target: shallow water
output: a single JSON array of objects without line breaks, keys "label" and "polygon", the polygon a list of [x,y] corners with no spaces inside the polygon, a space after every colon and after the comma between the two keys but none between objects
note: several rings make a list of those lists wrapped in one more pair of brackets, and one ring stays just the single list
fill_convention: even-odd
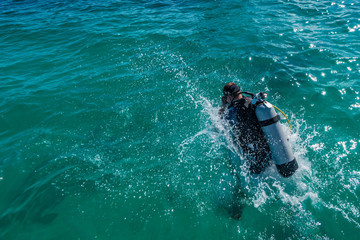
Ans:
[{"label": "shallow water", "polygon": [[[360,139],[360,58],[360,4],[355,1],[164,1],[5,1],[0,2],[0,97],[0,239],[263,239],[357,239],[360,234],[359,196],[360,168],[358,154]],[[244,91],[268,91],[270,101],[288,114],[293,127],[291,133],[282,119],[284,127],[288,133],[301,169],[292,177],[284,180],[273,166],[257,177],[241,172],[244,189],[242,220],[232,220],[226,211],[235,185],[228,166],[228,153],[232,146],[228,141],[226,131],[214,131],[223,126],[217,116],[222,86],[228,81],[236,81]]]}]

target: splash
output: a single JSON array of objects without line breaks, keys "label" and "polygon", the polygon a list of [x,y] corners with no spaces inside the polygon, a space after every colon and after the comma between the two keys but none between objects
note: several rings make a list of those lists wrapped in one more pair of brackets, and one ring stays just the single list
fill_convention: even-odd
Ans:
[{"label": "splash", "polygon": [[[310,148],[315,146],[314,139],[319,134],[314,127],[307,125],[306,121],[291,114],[293,121],[293,129],[291,133],[285,122],[282,126],[287,135],[299,165],[297,172],[291,178],[284,178],[278,174],[276,167],[273,165],[267,168],[265,172],[258,175],[253,175],[249,173],[245,158],[233,143],[228,124],[218,116],[218,109],[206,97],[200,97],[195,103],[201,107],[201,118],[204,126],[203,130],[184,140],[179,148],[179,160],[181,164],[196,166],[196,170],[189,179],[204,179],[208,178],[206,186],[200,190],[187,191],[188,196],[195,201],[203,201],[199,196],[199,192],[210,192],[215,189],[215,196],[207,199],[209,205],[218,206],[229,206],[234,199],[234,194],[240,186],[241,199],[238,203],[245,206],[244,214],[246,215],[246,208],[259,213],[265,213],[277,218],[281,221],[285,221],[284,225],[292,225],[296,222],[303,222],[309,234],[314,232],[318,226],[311,212],[306,210],[306,206],[309,201],[315,206],[322,201],[313,182],[318,180],[314,177],[308,156]],[[233,172],[229,162],[229,154],[236,157],[239,161]],[[277,215],[279,210],[284,208],[291,217],[285,220]],[[201,152],[206,152],[205,156],[199,156],[192,148],[196,148]],[[305,227],[298,227],[295,232],[300,232]]]}]

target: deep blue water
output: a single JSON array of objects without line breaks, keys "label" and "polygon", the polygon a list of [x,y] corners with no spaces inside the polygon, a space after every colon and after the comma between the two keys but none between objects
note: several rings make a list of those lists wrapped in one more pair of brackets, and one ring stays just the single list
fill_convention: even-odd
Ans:
[{"label": "deep blue water", "polygon": [[[360,166],[358,152],[360,141],[360,3],[356,1],[265,0],[225,1],[69,1],[15,1],[3,0],[0,4],[0,196],[0,239],[358,239],[360,235]],[[238,83],[243,90],[254,92],[267,91],[271,102],[287,113],[294,129],[290,132],[282,119],[300,168],[295,175],[287,179],[282,178],[273,166],[257,177],[241,171],[243,189],[242,203],[244,207],[241,221],[232,220],[226,209],[232,201],[234,182],[228,163],[229,143],[226,131],[214,131],[223,125],[217,114],[223,85],[230,81]]]}]

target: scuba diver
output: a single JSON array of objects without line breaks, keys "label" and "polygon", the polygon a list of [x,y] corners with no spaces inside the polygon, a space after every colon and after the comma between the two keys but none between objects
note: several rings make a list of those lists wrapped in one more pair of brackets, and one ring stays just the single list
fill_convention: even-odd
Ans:
[{"label": "scuba diver", "polygon": [[[297,162],[293,154],[288,140],[280,125],[280,116],[275,112],[274,108],[278,109],[282,114],[281,110],[266,101],[267,93],[263,92],[256,94],[241,91],[239,86],[233,82],[229,82],[223,88],[223,95],[221,99],[221,107],[218,114],[229,123],[236,148],[239,147],[245,158],[251,174],[259,174],[265,170],[273,160],[280,174],[285,177],[289,177],[294,174],[298,167]],[[229,211],[233,219],[240,220],[244,205],[242,203],[244,198],[244,194],[241,190],[239,177],[236,172],[234,164],[236,160],[230,158],[230,164],[232,168],[232,172],[236,178],[237,182],[234,187],[233,198]],[[245,96],[242,94],[250,95],[250,97]]]},{"label": "scuba diver", "polygon": [[232,82],[231,82],[224,85],[223,92],[224,96],[220,99],[222,104],[218,114],[230,123],[236,146],[239,146],[248,160],[250,173],[260,174],[270,163],[271,156],[270,149],[260,125],[259,125],[252,103],[252,97],[247,97],[243,96],[238,85]]},{"label": "scuba diver", "polygon": [[[230,82],[225,85],[223,89],[224,96],[221,99],[222,105],[218,113],[230,123],[236,146],[239,146],[246,157],[250,165],[250,173],[260,174],[270,163],[270,160],[273,160],[280,174],[285,177],[289,177],[293,175],[298,168],[297,162],[292,152],[289,141],[280,124],[280,116],[275,112],[275,108],[284,114],[289,123],[291,129],[290,122],[284,113],[279,109],[265,100],[267,93],[261,92],[256,95],[248,92],[241,92],[237,84]],[[246,97],[242,94],[250,95],[252,97]]]}]

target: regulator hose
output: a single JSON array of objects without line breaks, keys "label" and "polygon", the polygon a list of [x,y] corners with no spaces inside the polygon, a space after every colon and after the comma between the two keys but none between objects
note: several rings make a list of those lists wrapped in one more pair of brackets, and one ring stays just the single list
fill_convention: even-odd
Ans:
[{"label": "regulator hose", "polygon": [[275,108],[280,112],[281,112],[286,119],[289,125],[290,129],[291,132],[292,128],[289,120],[285,113],[279,109],[279,108],[274,105],[272,106]]}]

